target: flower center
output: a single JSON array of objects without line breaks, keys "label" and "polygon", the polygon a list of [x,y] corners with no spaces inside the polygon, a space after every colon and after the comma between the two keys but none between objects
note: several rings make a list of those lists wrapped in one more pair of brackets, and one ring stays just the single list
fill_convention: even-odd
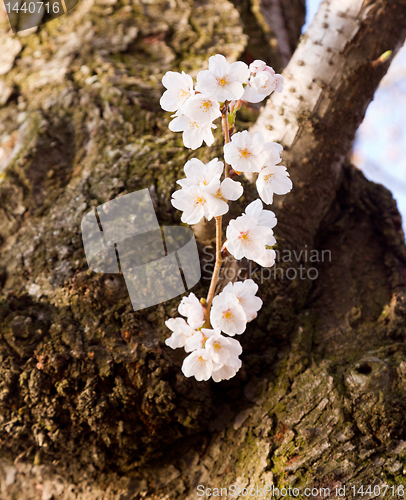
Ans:
[{"label": "flower center", "polygon": [[208,101],[203,101],[200,106],[200,107],[203,111],[204,112],[208,112],[212,106],[212,105],[211,101],[206,100]]},{"label": "flower center", "polygon": [[184,97],[189,97],[190,93],[187,91],[183,89],[182,89],[178,91],[177,96],[179,100],[186,98]]},{"label": "flower center", "polygon": [[239,149],[239,157],[242,158],[247,158],[251,156],[253,154],[246,148],[242,149]]},{"label": "flower center", "polygon": [[201,365],[205,363],[205,362],[204,358],[201,356],[199,356],[197,360],[200,366]]},{"label": "flower center", "polygon": [[251,242],[250,231],[246,231],[244,232],[240,232],[240,234],[239,238],[242,242],[244,244],[249,244]]},{"label": "flower center", "polygon": [[230,309],[226,311],[223,314],[223,318],[228,321],[233,319],[234,316],[231,310]]},{"label": "flower center", "polygon": [[196,197],[195,195],[193,202],[194,200],[194,204],[195,208],[197,206],[203,205],[205,201],[201,196],[197,195]]},{"label": "flower center", "polygon": [[221,350],[222,347],[220,343],[219,342],[215,342],[213,345],[213,349],[217,352]]},{"label": "flower center", "polygon": [[189,121],[189,127],[192,129],[198,129],[199,127],[198,123],[195,121]]},{"label": "flower center", "polygon": [[229,84],[229,80],[228,76],[224,76],[220,78],[216,78],[218,83],[221,87],[224,87]]},{"label": "flower center", "polygon": [[267,182],[271,182],[272,180],[275,176],[275,174],[271,173],[272,174],[268,174],[264,176],[264,181]]},{"label": "flower center", "polygon": [[216,192],[215,197],[224,201],[226,201],[225,197],[224,197],[222,192],[221,189],[220,187]]}]

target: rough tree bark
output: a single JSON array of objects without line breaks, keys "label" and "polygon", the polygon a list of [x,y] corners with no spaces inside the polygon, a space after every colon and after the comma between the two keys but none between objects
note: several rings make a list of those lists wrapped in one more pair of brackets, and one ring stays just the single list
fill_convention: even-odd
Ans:
[{"label": "rough tree bark", "polygon": [[[159,110],[160,80],[164,71],[180,69],[196,74],[211,53],[220,52],[231,58],[262,58],[277,66],[290,59],[304,14],[304,3],[297,0],[278,2],[174,1],[83,0],[73,12],[25,37],[7,35],[7,19],[2,16],[0,70],[4,74],[0,83],[0,161],[0,334],[0,465],[1,499],[128,500],[139,498],[196,499],[196,486],[221,487],[271,484],[301,488],[347,485],[403,484],[406,465],[405,400],[406,376],[405,321],[406,251],[399,213],[389,191],[368,181],[345,159],[367,106],[389,63],[374,67],[370,64],[388,49],[396,52],[406,37],[406,2],[402,0],[325,0],[309,32],[301,40],[285,72],[286,92],[269,100],[254,126],[285,145],[284,159],[294,182],[294,190],[277,202],[279,255],[291,255],[291,262],[279,261],[271,276],[245,262],[239,273],[264,281],[259,290],[265,306],[243,337],[243,367],[236,378],[220,384],[185,379],[179,371],[183,355],[164,346],[166,318],[175,314],[179,299],[133,314],[123,280],[115,275],[95,275],[88,272],[79,230],[81,218],[92,207],[124,193],[150,187],[162,225],[180,221],[168,202],[186,159],[193,156],[167,128],[168,117]],[[318,279],[281,278],[282,271],[316,268]],[[255,122],[256,111],[242,113],[244,125]],[[248,180],[243,206],[256,195]],[[205,278],[195,291],[196,295],[208,288]],[[202,159],[222,151],[198,152]],[[319,262],[313,262],[311,250],[318,250]],[[277,14],[285,23],[271,24]]]}]

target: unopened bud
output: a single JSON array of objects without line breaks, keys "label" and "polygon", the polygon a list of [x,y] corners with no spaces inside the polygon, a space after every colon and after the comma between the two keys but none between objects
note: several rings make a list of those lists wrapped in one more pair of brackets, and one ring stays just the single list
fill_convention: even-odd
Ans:
[{"label": "unopened bud", "polygon": [[371,66],[374,68],[384,63],[390,58],[392,54],[392,50],[387,50],[389,51],[384,52],[381,56],[371,63]]},{"label": "unopened bud", "polygon": [[221,249],[221,254],[222,258],[224,258],[228,256],[229,254],[230,256],[230,254],[228,250],[226,244],[227,246],[228,241],[226,241],[223,245]]},{"label": "unopened bud", "polygon": [[232,178],[234,177],[235,178],[239,176],[242,173],[235,170],[230,166],[229,173],[229,177]]}]

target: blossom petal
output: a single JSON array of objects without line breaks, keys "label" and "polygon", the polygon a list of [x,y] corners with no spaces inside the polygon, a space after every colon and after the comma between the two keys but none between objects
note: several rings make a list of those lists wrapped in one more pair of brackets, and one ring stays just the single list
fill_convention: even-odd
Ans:
[{"label": "blossom petal", "polygon": [[241,197],[243,193],[243,187],[241,183],[237,181],[233,181],[231,178],[227,178],[222,181],[221,186],[221,192],[224,197],[228,200],[234,201]]},{"label": "blossom petal", "polygon": [[238,81],[241,83],[246,83],[250,75],[250,72],[248,67],[244,62],[238,61],[233,63],[232,63],[230,67],[229,74],[230,79]]}]

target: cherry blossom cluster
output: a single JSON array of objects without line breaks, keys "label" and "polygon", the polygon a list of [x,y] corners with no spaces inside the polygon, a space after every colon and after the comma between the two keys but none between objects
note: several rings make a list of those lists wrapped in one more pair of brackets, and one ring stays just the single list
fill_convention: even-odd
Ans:
[{"label": "cherry blossom cluster", "polygon": [[[204,328],[205,318],[204,309],[201,303],[193,293],[183,298],[178,308],[179,313],[187,318],[168,319],[165,324],[173,333],[164,343],[174,349],[183,347],[187,353],[192,353],[184,359],[182,370],[186,377],[194,376],[198,381],[207,380],[212,377],[215,382],[232,378],[241,367],[241,361],[238,356],[242,353],[242,346],[237,340],[229,337],[245,332],[246,324],[257,316],[257,311],[262,307],[262,300],[255,295],[259,286],[250,278],[243,282],[229,283],[220,294],[214,297],[213,304],[210,313],[210,321],[213,328]],[[224,336],[222,332],[229,336]]]},{"label": "cherry blossom cluster", "polygon": [[230,142],[224,146],[224,157],[226,162],[232,167],[235,172],[243,172],[258,173],[256,184],[259,196],[265,203],[270,204],[273,202],[273,195],[276,194],[280,195],[288,193],[292,187],[292,183],[287,172],[286,167],[277,165],[281,160],[280,154],[283,149],[281,145],[273,142],[264,143],[264,139],[262,133],[258,132],[252,136],[248,131],[236,132],[232,137]]},{"label": "cherry blossom cluster", "polygon": [[275,74],[274,70],[261,61],[255,61],[249,67],[243,62],[228,63],[223,55],[218,54],[209,58],[209,69],[198,73],[196,88],[193,90],[193,78],[185,73],[167,72],[163,78],[162,82],[166,90],[160,100],[161,107],[166,111],[175,112],[174,118],[169,125],[169,129],[174,132],[183,132],[183,141],[186,148],[198,149],[204,142],[210,147],[214,142],[212,129],[217,127],[212,122],[221,116],[220,102],[244,100],[250,102],[259,102],[274,91],[281,92],[283,87],[283,76]]},{"label": "cherry blossom cluster", "polygon": [[269,210],[264,210],[261,200],[257,199],[246,207],[245,213],[230,222],[226,232],[227,239],[226,246],[228,251],[237,259],[247,258],[256,262],[263,267],[270,267],[274,265],[275,261],[275,252],[271,247],[276,244],[272,229],[276,226],[277,220],[274,213]]},{"label": "cherry blossom cluster", "polygon": [[[211,146],[214,142],[214,121],[221,117],[224,137],[224,163],[217,158],[205,163],[194,157],[184,165],[185,178],[177,181],[181,188],[173,193],[171,203],[182,212],[181,221],[188,224],[197,224],[203,219],[216,219],[216,262],[207,299],[199,299],[192,293],[181,301],[177,312],[185,318],[167,319],[166,324],[172,333],[165,343],[173,349],[183,347],[188,354],[183,363],[182,371],[187,378],[193,376],[200,381],[212,378],[216,382],[233,378],[242,365],[239,356],[242,352],[241,344],[231,336],[242,334],[246,329],[247,323],[255,319],[263,301],[256,295],[258,287],[251,278],[241,282],[230,283],[215,297],[215,291],[224,252],[230,254],[236,259],[248,258],[265,267],[271,267],[275,261],[275,252],[272,248],[276,242],[273,232],[277,220],[273,212],[263,208],[263,203],[272,204],[274,194],[282,195],[291,191],[292,185],[286,168],[280,165],[282,146],[273,142],[265,142],[261,132],[252,135],[247,131],[233,133],[236,114],[244,102],[258,103],[273,92],[281,92],[283,88],[283,78],[264,62],[257,60],[248,66],[243,62],[228,63],[224,56],[218,54],[209,58],[209,69],[198,72],[195,86],[191,76],[185,73],[167,72],[162,81],[166,90],[160,100],[161,108],[174,113],[168,128],[174,132],[182,132],[184,146],[195,150],[204,144]],[[239,199],[243,193],[242,184],[234,179],[243,172],[257,174],[256,186],[260,197],[247,206],[243,214],[230,222],[226,230],[226,242],[222,242],[222,216],[229,211],[229,202]]]},{"label": "cherry blossom cluster", "polygon": [[226,214],[229,209],[228,200],[234,201],[240,198],[243,193],[243,188],[240,182],[234,181],[228,177],[221,181],[220,180],[224,170],[224,164],[216,158],[212,160],[206,165],[195,157],[186,163],[184,167],[186,178],[176,181],[183,188],[173,193],[172,205],[183,212],[181,221],[190,224],[197,224],[204,216],[208,220]]}]

